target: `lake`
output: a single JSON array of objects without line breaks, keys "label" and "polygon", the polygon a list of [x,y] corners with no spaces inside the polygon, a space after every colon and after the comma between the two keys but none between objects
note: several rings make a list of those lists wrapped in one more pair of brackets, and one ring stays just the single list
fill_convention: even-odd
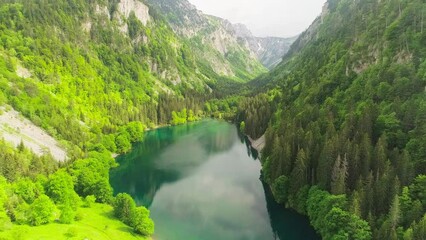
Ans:
[{"label": "lake", "polygon": [[261,240],[278,239],[282,240],[305,239],[320,239],[310,225],[307,218],[283,207],[275,203],[268,187],[260,181],[261,166],[256,152],[251,149],[244,136],[240,134],[235,126],[225,122],[213,120],[207,120],[185,125],[163,128],[147,132],[143,142],[135,145],[130,153],[118,157],[119,167],[111,171],[111,181],[115,194],[122,192],[130,193],[137,203],[149,208],[155,224],[155,233],[152,239],[161,240]]}]

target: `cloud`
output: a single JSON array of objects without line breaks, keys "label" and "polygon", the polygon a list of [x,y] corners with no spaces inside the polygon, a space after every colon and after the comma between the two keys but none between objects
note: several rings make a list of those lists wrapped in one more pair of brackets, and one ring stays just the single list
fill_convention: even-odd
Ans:
[{"label": "cloud", "polygon": [[304,31],[315,19],[319,15],[326,0],[188,0],[205,13],[225,18],[235,23],[242,23],[247,25],[256,36],[273,36],[288,37],[296,35]]}]

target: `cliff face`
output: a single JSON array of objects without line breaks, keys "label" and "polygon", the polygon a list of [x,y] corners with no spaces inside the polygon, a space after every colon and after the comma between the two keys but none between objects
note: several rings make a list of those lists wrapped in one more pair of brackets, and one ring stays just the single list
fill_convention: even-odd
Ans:
[{"label": "cliff face", "polygon": [[273,37],[258,37],[254,36],[250,30],[243,24],[234,24],[233,28],[240,41],[246,45],[263,65],[269,69],[273,68],[279,64],[284,56],[289,50],[292,44],[298,37],[287,38]]},{"label": "cliff face", "polygon": [[266,37],[264,38],[256,38],[260,46],[258,51],[255,52],[258,58],[262,63],[265,66],[269,69],[271,69],[278,65],[282,60],[282,58],[286,55],[290,48],[292,44],[296,39],[297,37],[288,38]]}]

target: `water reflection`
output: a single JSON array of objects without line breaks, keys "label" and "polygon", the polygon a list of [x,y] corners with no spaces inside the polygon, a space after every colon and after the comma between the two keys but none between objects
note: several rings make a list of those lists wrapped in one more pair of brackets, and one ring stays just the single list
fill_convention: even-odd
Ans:
[{"label": "water reflection", "polygon": [[156,223],[156,232],[153,238],[163,240],[182,240],[251,239],[255,240],[282,239],[316,239],[315,234],[304,217],[291,212],[276,204],[272,198],[267,186],[263,186],[259,179],[261,163],[252,160],[259,158],[256,150],[252,149],[246,137],[237,131],[235,126],[223,122],[213,121],[206,121],[201,123],[161,129],[148,132],[144,142],[135,146],[132,152],[119,158],[120,167],[111,171],[111,183],[116,193],[123,192],[130,193],[140,205],[144,205],[150,208],[152,217]]},{"label": "water reflection", "polygon": [[234,139],[230,130],[233,126],[226,124],[219,125],[213,121],[203,121],[205,122],[163,128],[147,132],[144,142],[134,145],[130,153],[118,157],[117,160],[121,166],[112,170],[111,175],[112,183],[115,193],[126,192],[132,195],[138,204],[148,207],[152,204],[155,194],[159,190],[164,183],[175,182],[184,177],[188,176],[202,164],[208,160],[211,155],[226,151],[231,148],[234,143]]}]

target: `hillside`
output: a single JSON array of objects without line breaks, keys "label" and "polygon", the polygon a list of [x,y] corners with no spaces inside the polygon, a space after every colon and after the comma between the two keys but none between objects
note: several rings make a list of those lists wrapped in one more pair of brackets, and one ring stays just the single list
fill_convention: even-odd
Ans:
[{"label": "hillside", "polygon": [[322,15],[295,42],[283,62],[267,74],[247,86],[266,91],[241,101],[237,116],[245,132],[256,139],[266,133],[266,146],[262,153],[264,179],[271,186],[276,200],[309,216],[312,224],[324,239],[424,239],[426,219],[425,183],[426,175],[426,93],[426,31],[425,26],[426,4],[419,0],[409,1],[329,0],[325,6]]},{"label": "hillside", "polygon": [[245,43],[238,41],[238,36],[236,35],[232,25],[229,21],[216,17],[204,14],[186,0],[147,0],[148,5],[159,12],[163,13],[166,20],[175,32],[189,43],[192,51],[203,67],[221,76],[240,79],[247,81],[252,79],[267,70],[259,63],[257,57]]}]

